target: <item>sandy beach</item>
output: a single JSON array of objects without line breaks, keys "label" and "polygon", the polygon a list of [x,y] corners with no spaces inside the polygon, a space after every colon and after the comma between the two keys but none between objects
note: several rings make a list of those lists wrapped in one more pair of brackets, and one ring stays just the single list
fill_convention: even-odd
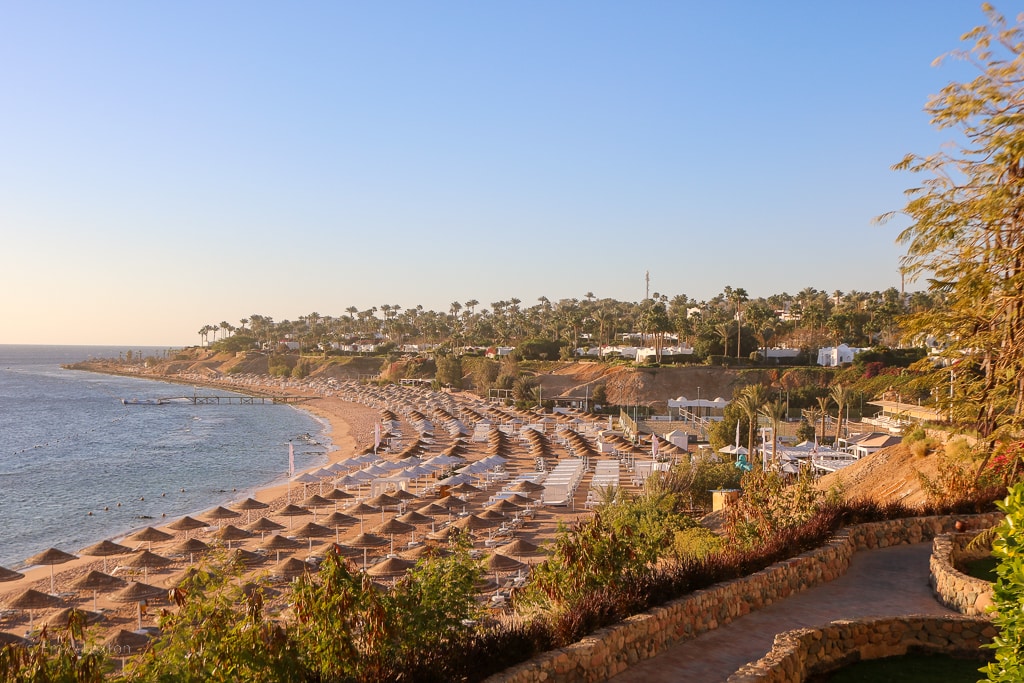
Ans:
[{"label": "sandy beach", "polygon": [[[251,376],[226,378],[188,377],[180,380],[205,386],[270,394],[302,395],[311,397],[299,406],[324,421],[334,448],[327,453],[328,465],[344,461],[374,443],[374,427],[381,421],[382,407],[347,400],[335,386]],[[322,508],[318,515],[284,519],[276,514],[290,503],[299,503],[307,494],[330,491],[331,484],[305,485],[287,482],[256,491],[252,496],[269,507],[240,513],[240,517],[223,521],[243,527],[261,517],[270,517],[288,527],[280,533],[287,536],[292,527],[325,517],[335,508]],[[537,505],[515,530],[514,536],[541,545],[553,539],[560,522],[570,524],[586,513],[587,481],[581,482],[571,505],[552,507]],[[78,559],[53,566],[53,593],[63,598],[63,605],[93,610],[94,595],[91,590],[74,590],[73,583],[93,570],[104,571],[104,558],[80,555]],[[122,566],[127,556],[108,557],[105,568],[123,579],[140,581],[162,588],[172,587],[189,564],[189,556],[177,555],[167,567],[149,570],[129,570]],[[138,625],[138,604],[117,602],[107,593],[95,595],[95,605],[106,617],[93,628],[98,637],[118,628],[135,629]],[[173,536],[168,540],[150,543],[130,540],[134,534],[112,540],[135,549],[149,548],[162,555],[187,538],[199,538],[212,545],[219,522],[195,531],[175,531],[167,528],[175,519],[166,517],[153,526]],[[28,588],[51,594],[51,566],[37,566],[24,571],[24,578],[0,584],[0,607]],[[535,471],[535,459],[517,438],[504,466],[509,475]],[[0,613],[0,630],[25,636],[31,619],[25,611],[5,609]],[[465,510],[479,512],[501,485],[498,481],[480,493],[469,495]],[[311,546],[304,538],[302,547],[290,553],[300,558],[321,553],[335,538],[313,538]],[[152,599],[141,624],[145,627],[155,626],[159,610],[167,607],[166,599]],[[422,485],[413,485],[410,490],[422,498],[410,502],[408,510],[427,505],[439,496],[437,491],[424,495]],[[439,430],[425,458],[454,444],[453,438]],[[469,443],[465,457],[469,463],[487,456],[487,443]],[[369,515],[364,522],[366,532],[394,516],[396,512]],[[418,432],[402,415],[396,415],[406,443]],[[277,560],[271,552],[268,559],[250,569],[255,574],[268,573]],[[360,532],[360,524],[338,531],[341,544]],[[262,539],[258,533],[253,538],[229,545],[255,550]],[[38,610],[32,616],[36,627],[57,609]],[[499,541],[482,542],[483,533],[476,543],[481,553],[491,551]],[[221,504],[230,509],[247,497],[240,493]],[[342,510],[354,501],[344,500],[336,508]],[[189,516],[203,518],[204,509]],[[354,495],[365,497],[366,491],[353,491]],[[395,459],[395,454],[381,454],[386,459]],[[77,554],[82,549],[60,549]],[[500,542],[511,541],[510,534]]]}]

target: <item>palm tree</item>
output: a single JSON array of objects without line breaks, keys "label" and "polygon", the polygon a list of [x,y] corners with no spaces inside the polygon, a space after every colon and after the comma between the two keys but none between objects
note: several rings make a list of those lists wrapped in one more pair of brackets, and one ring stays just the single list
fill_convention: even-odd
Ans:
[{"label": "palm tree", "polygon": [[754,438],[758,414],[768,401],[767,389],[762,384],[752,384],[744,387],[735,401],[736,406],[740,409],[748,420],[748,440],[747,445],[748,453],[752,458],[754,445]]},{"label": "palm tree", "polygon": [[748,294],[744,288],[739,288],[733,289],[727,286],[725,291],[727,298],[735,305],[735,313],[737,325],[737,358],[740,358],[740,353],[742,310],[742,304],[750,299]]},{"label": "palm tree", "polygon": [[781,400],[777,400],[764,404],[759,411],[760,415],[768,419],[771,425],[773,437],[772,450],[772,457],[775,458],[777,452],[778,434],[779,427],[785,415],[785,403]]},{"label": "palm tree", "polygon": [[817,399],[818,406],[821,416],[821,434],[823,439],[825,436],[825,431],[826,419],[828,415],[828,410],[831,399],[829,396],[819,396]]},{"label": "palm tree", "polygon": [[844,409],[850,401],[851,395],[850,388],[842,384],[835,384],[830,387],[829,398],[837,404],[837,420],[836,435],[835,439],[837,444],[840,437],[843,424],[843,415]]}]

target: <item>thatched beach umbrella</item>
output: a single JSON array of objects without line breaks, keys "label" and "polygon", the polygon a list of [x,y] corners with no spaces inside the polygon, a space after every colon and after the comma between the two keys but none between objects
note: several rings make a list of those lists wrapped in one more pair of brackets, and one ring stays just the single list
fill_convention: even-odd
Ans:
[{"label": "thatched beach umbrella", "polygon": [[468,503],[466,500],[457,496],[449,495],[436,501],[434,504],[444,507],[450,510],[463,510],[467,507]]},{"label": "thatched beach umbrella", "polygon": [[167,590],[144,583],[133,581],[124,588],[110,595],[110,599],[116,602],[125,603],[136,602],[138,607],[138,629],[142,629],[142,615],[144,603],[151,599],[166,596]]},{"label": "thatched beach umbrella", "polygon": [[461,530],[474,531],[494,527],[499,521],[495,520],[486,519],[474,514],[470,514],[457,520],[450,525]]},{"label": "thatched beach umbrella", "polygon": [[50,548],[27,559],[26,562],[30,565],[49,565],[51,578],[51,593],[54,593],[54,565],[61,564],[78,558],[76,556],[54,548]]},{"label": "thatched beach umbrella", "polygon": [[543,554],[539,546],[523,539],[516,539],[496,549],[503,555],[514,556],[521,561],[521,557],[525,555],[532,555]]},{"label": "thatched beach umbrella", "polygon": [[500,499],[500,500],[491,505],[484,509],[499,511],[498,512],[504,513],[522,511],[522,507],[506,499]]},{"label": "thatched beach umbrella", "polygon": [[511,557],[499,553],[495,553],[485,558],[484,565],[487,570],[494,572],[496,581],[500,583],[498,577],[500,573],[505,573],[519,571],[529,566]]},{"label": "thatched beach umbrella", "polygon": [[371,531],[376,534],[388,534],[390,538],[391,548],[390,552],[394,553],[394,535],[397,533],[409,533],[415,531],[415,526],[393,518],[378,526]]},{"label": "thatched beach umbrella", "polygon": [[301,547],[301,543],[295,540],[279,534],[272,534],[271,536],[260,543],[259,548],[266,550],[270,550],[276,553],[276,561],[280,562],[280,552],[283,550],[288,551],[296,549]]},{"label": "thatched beach umbrella", "polygon": [[188,532],[196,529],[208,527],[209,523],[204,521],[195,519],[189,516],[185,516],[167,525],[166,528],[176,531],[186,531],[186,539],[188,536]]},{"label": "thatched beach umbrella", "polygon": [[154,553],[148,550],[143,550],[131,554],[126,560],[122,561],[122,566],[144,569],[144,580],[148,581],[148,569],[152,568],[156,569],[168,566],[173,563],[170,559]]},{"label": "thatched beach umbrella", "polygon": [[462,495],[469,495],[482,492],[484,490],[467,482],[463,482],[451,488],[450,492]]},{"label": "thatched beach umbrella", "polygon": [[22,573],[2,567],[0,567],[0,582],[4,582],[17,580],[22,578],[25,576]]},{"label": "thatched beach umbrella", "polygon": [[382,512],[382,508],[375,507],[362,502],[361,502],[356,505],[346,508],[345,511],[348,514],[357,516],[360,520],[360,529],[363,530],[364,517],[369,514],[372,514],[378,512]]},{"label": "thatched beach umbrella", "polygon": [[189,564],[194,563],[194,554],[199,553],[207,552],[211,549],[209,545],[197,538],[186,539],[180,543],[172,547],[170,551],[176,554],[189,554]]},{"label": "thatched beach umbrella", "polygon": [[342,501],[351,499],[355,496],[347,492],[337,488],[334,488],[323,497],[335,503],[335,509],[337,509],[337,505]]},{"label": "thatched beach umbrella", "polygon": [[93,570],[87,574],[72,581],[70,585],[74,590],[90,590],[93,592],[94,604],[94,610],[98,610],[97,603],[97,595],[98,591],[108,591],[126,586],[126,581],[120,578],[101,572]]},{"label": "thatched beach umbrella", "polygon": [[200,515],[201,518],[208,521],[214,521],[218,523],[218,529],[225,518],[226,519],[232,519],[240,517],[241,513],[229,509],[222,506],[217,506],[217,507]]},{"label": "thatched beach umbrella", "polygon": [[383,561],[371,566],[366,572],[368,575],[376,577],[395,577],[404,575],[411,568],[415,566],[415,561],[411,560],[394,557],[388,557]]},{"label": "thatched beach umbrella", "polygon": [[107,572],[107,557],[127,554],[133,552],[132,548],[107,540],[92,545],[80,551],[82,555],[93,556],[98,556],[103,558],[103,572]]},{"label": "thatched beach umbrella", "polygon": [[235,510],[247,512],[246,522],[247,524],[251,522],[251,510],[265,509],[269,508],[269,505],[250,497],[233,506]]},{"label": "thatched beach umbrella", "polygon": [[293,557],[276,565],[271,571],[271,576],[280,577],[289,580],[306,573],[311,573],[317,570],[313,565]]},{"label": "thatched beach umbrella", "polygon": [[33,631],[34,619],[34,611],[41,609],[48,609],[64,605],[64,601],[55,596],[40,592],[33,589],[27,589],[8,600],[5,604],[7,608],[28,611],[30,619],[29,631]]},{"label": "thatched beach umbrella", "polygon": [[412,560],[417,560],[422,558],[437,557],[445,557],[451,555],[451,551],[446,548],[439,546],[423,544],[399,553],[401,557]]},{"label": "thatched beach umbrella", "polygon": [[241,548],[237,548],[230,551],[227,557],[227,561],[229,565],[236,565],[245,568],[251,567],[264,562],[267,558],[261,554]]},{"label": "thatched beach umbrella", "polygon": [[522,480],[512,486],[509,490],[524,493],[535,493],[542,492],[546,488],[542,485],[529,480]]},{"label": "thatched beach umbrella", "polygon": [[47,627],[55,629],[64,629],[69,627],[73,618],[77,618],[82,620],[84,624],[89,625],[104,621],[105,617],[101,612],[84,610],[74,607],[65,607],[52,614],[45,619],[44,623]]},{"label": "thatched beach umbrella", "polygon": [[127,540],[135,542],[145,542],[149,545],[147,547],[151,550],[153,542],[161,542],[172,539],[173,535],[157,529],[153,527],[147,527],[127,537]]},{"label": "thatched beach umbrella", "polygon": [[276,522],[275,522],[267,517],[262,517],[255,522],[247,526],[247,530],[261,534],[261,539],[264,538],[266,533],[281,530],[285,528],[285,526]]},{"label": "thatched beach umbrella", "polygon": [[351,547],[362,549],[364,562],[363,567],[365,570],[367,563],[367,550],[389,544],[388,539],[369,533],[361,533],[353,539],[349,540],[346,544]]},{"label": "thatched beach umbrella", "polygon": [[314,538],[325,538],[336,534],[333,530],[313,522],[309,522],[293,532],[297,538],[303,538],[308,539],[310,553],[312,550],[312,543]]},{"label": "thatched beach umbrella", "polygon": [[335,529],[336,543],[340,541],[340,528],[351,526],[361,520],[337,511],[332,513],[322,521],[323,526]]},{"label": "thatched beach umbrella", "polygon": [[286,517],[288,518],[288,528],[291,529],[291,521],[293,517],[299,516],[312,515],[313,513],[307,509],[290,503],[273,514]]},{"label": "thatched beach umbrella", "polygon": [[150,641],[148,636],[123,629],[120,629],[103,641],[103,645],[106,651],[119,658],[123,670],[125,658],[144,651],[147,647]]},{"label": "thatched beach umbrella", "polygon": [[252,537],[252,533],[230,524],[220,529],[211,536],[214,538],[227,542],[228,546],[228,550],[231,550],[231,543],[235,541],[241,541]]}]

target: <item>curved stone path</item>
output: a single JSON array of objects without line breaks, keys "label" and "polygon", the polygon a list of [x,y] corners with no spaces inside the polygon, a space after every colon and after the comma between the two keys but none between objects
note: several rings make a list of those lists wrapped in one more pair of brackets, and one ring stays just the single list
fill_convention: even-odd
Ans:
[{"label": "curved stone path", "polygon": [[681,641],[655,657],[638,663],[608,681],[613,683],[724,682],[744,664],[758,660],[770,651],[776,634],[799,628],[819,626],[838,619],[917,614],[947,615],[957,613],[936,602],[929,586],[929,561],[932,545],[928,542],[855,552],[847,573],[835,580],[793,595],[775,604],[740,617],[729,624],[689,640]]}]

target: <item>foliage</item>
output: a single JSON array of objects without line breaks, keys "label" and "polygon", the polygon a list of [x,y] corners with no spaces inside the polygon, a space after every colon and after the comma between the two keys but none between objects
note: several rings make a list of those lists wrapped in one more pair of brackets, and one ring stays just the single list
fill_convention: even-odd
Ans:
[{"label": "foliage", "polygon": [[680,504],[691,509],[709,510],[712,505],[712,490],[738,488],[743,474],[732,462],[720,460],[717,456],[706,458],[696,458],[689,462],[683,462],[673,467],[666,479],[661,480],[660,485],[674,492]]},{"label": "foliage", "polygon": [[1024,424],[1024,260],[1024,221],[1021,210],[1024,196],[1024,97],[1020,84],[1024,78],[1024,32],[1021,25],[1008,25],[1003,17],[986,4],[987,26],[980,26],[965,34],[962,41],[973,44],[972,49],[954,52],[951,56],[971,63],[979,71],[974,79],[963,83],[951,82],[925,106],[937,129],[955,129],[960,144],[929,156],[907,155],[895,168],[924,176],[920,186],[907,191],[908,200],[902,212],[912,222],[898,237],[907,248],[901,269],[908,277],[928,276],[929,291],[941,297],[944,305],[911,314],[905,321],[907,339],[938,338],[944,355],[957,365],[952,377],[953,396],[942,398],[942,404],[958,422],[974,429],[989,443],[1020,432]]},{"label": "foliage", "polygon": [[55,638],[44,629],[39,635],[38,642],[28,647],[12,644],[0,646],[0,680],[11,683],[100,683],[104,680],[105,652],[99,648],[86,648],[80,653],[76,647],[76,641],[81,642],[84,637],[84,619],[80,613],[73,612],[64,635]]},{"label": "foliage", "polygon": [[415,681],[423,678],[414,674],[427,660],[436,667],[437,661],[431,653],[447,650],[451,643],[465,637],[468,631],[467,621],[479,616],[472,588],[481,571],[469,557],[467,544],[457,544],[452,556],[423,560],[391,590],[380,590],[368,575],[351,569],[346,560],[336,553],[328,553],[315,580],[305,575],[293,586],[297,623],[292,626],[291,635],[311,676],[320,680],[374,682],[392,681],[408,675]]},{"label": "foliage", "polygon": [[463,377],[461,360],[458,356],[447,354],[437,354],[436,359],[436,371],[435,378],[436,382],[442,386],[450,386],[457,389],[462,389],[462,377]]},{"label": "foliage", "polygon": [[237,572],[226,566],[210,566],[191,573],[171,592],[178,611],[164,613],[160,620],[161,634],[147,652],[131,661],[125,672],[127,680],[154,683],[160,682],[221,681],[301,681],[297,653],[278,624],[264,617],[262,589],[245,594],[236,576]]},{"label": "foliage", "polygon": [[990,646],[995,652],[995,659],[984,668],[988,680],[994,683],[1008,683],[1024,680],[1024,615],[1021,608],[1024,603],[1024,537],[1020,532],[1024,519],[1024,484],[1018,484],[1011,489],[1005,499],[996,505],[1007,515],[996,528],[996,537],[993,541],[993,553],[999,561],[996,571],[998,577],[993,587],[994,623],[999,632]]},{"label": "foliage", "polygon": [[814,516],[819,509],[822,494],[814,487],[814,480],[809,471],[802,469],[794,482],[790,481],[779,472],[773,469],[765,470],[756,468],[744,475],[741,481],[742,495],[736,504],[727,508],[727,530],[730,537],[741,546],[749,547],[781,531],[799,526]]}]

